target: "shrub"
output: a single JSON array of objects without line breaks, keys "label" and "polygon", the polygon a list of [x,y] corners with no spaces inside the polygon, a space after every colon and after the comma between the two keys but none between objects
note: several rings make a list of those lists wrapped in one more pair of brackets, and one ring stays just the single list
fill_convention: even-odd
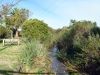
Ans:
[{"label": "shrub", "polygon": [[24,36],[29,39],[41,40],[39,41],[43,42],[49,40],[51,38],[51,34],[50,29],[47,25],[47,24],[42,21],[35,19],[31,19],[26,21],[25,21],[23,25],[23,36]]},{"label": "shrub", "polygon": [[[66,53],[67,54],[63,57],[62,56],[62,60],[64,57],[64,60],[66,60],[72,64],[77,67],[76,68],[76,69],[81,72],[85,72],[90,75],[97,75],[97,74],[100,70],[98,68],[100,67],[96,67],[97,65],[100,66],[100,60],[99,62],[100,56],[100,33],[99,35],[100,28],[95,25],[96,24],[89,21],[77,21],[79,22],[74,22],[72,26],[70,28],[69,32],[64,34],[65,38],[64,36],[62,40],[61,39],[58,45],[59,47],[60,45],[60,50],[64,50],[59,52],[62,54]],[[66,59],[65,58],[66,56]],[[96,73],[93,73],[94,72]]]}]

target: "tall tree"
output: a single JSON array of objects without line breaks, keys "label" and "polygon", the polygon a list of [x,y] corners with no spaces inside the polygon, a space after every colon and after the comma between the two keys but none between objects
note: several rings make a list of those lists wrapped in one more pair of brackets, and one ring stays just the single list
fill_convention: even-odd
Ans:
[{"label": "tall tree", "polygon": [[[21,24],[22,25],[23,22],[27,19],[28,15],[28,10],[24,9],[19,9],[15,8],[14,10],[14,6],[20,2],[21,1],[23,0],[12,0],[12,2],[8,3],[4,4],[6,3],[2,4],[0,4],[0,25],[4,27],[8,30],[7,32],[9,33],[11,27],[12,29],[12,26],[16,25],[18,28]],[[8,2],[9,2],[9,1],[8,0]]]},{"label": "tall tree", "polygon": [[25,9],[22,9],[14,8],[12,12],[11,11],[11,15],[8,19],[7,24],[9,25],[13,25],[11,26],[15,25],[17,27],[21,26],[26,19],[28,19],[29,13],[29,11]]},{"label": "tall tree", "polygon": [[3,5],[3,1],[5,0],[2,0],[1,4],[0,5],[0,22],[1,20],[6,27],[6,21],[9,15],[10,17],[11,13],[11,12],[14,6],[16,5],[21,1],[23,0],[16,0],[8,1],[8,3],[4,3]]}]

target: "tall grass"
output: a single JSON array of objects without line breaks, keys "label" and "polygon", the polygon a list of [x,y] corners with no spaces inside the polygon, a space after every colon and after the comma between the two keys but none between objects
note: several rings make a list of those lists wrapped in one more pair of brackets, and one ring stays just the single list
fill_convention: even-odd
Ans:
[{"label": "tall grass", "polygon": [[43,43],[42,45],[39,41],[36,40],[32,41],[34,40],[30,41],[27,41],[24,46],[22,52],[21,56],[22,62],[24,65],[24,70],[27,70],[27,68],[29,72],[29,70],[33,72],[34,69],[34,72],[39,72],[39,71],[41,68],[43,72],[50,71],[48,70],[49,68],[49,61],[47,56],[48,52],[44,46],[43,47]]}]

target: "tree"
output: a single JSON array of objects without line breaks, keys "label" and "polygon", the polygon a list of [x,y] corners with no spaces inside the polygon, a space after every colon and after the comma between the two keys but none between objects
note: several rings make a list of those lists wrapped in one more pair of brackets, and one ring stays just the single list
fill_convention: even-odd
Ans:
[{"label": "tree", "polygon": [[[11,15],[11,10],[12,12],[13,7],[21,1],[23,0],[14,0],[12,1],[10,2],[12,3],[8,3],[0,5],[0,17],[2,17],[3,21],[5,24],[6,27],[6,23],[7,17]],[[2,1],[3,1],[4,0],[2,0]]]},{"label": "tree", "polygon": [[[0,25],[2,25],[0,26],[1,28],[2,26],[6,28],[8,34],[10,31],[11,28],[12,28],[12,24],[14,27],[16,21],[16,23],[22,23],[22,19],[21,22],[19,22],[19,19],[18,18],[22,18],[23,19],[23,17],[21,15],[22,15],[22,13],[24,14],[23,16],[25,16],[25,13],[23,11],[25,11],[25,9],[23,9],[23,11],[21,11],[21,13],[20,13],[21,15],[20,16],[17,15],[19,17],[16,19],[14,18],[15,16],[12,15],[12,11],[14,6],[19,3],[21,0],[12,1],[11,3],[2,4],[2,5],[0,5]],[[21,24],[17,24],[17,25],[21,25]],[[17,14],[17,11],[16,14]],[[4,30],[2,31],[3,32]],[[19,12],[19,11],[18,11]],[[21,17],[20,17],[21,16]],[[17,20],[18,20],[18,21]],[[4,29],[4,28],[3,28]]]},{"label": "tree", "polygon": [[29,11],[25,9],[21,9],[15,8],[11,11],[11,15],[7,18],[6,23],[7,21],[7,25],[11,26],[10,25],[12,26],[21,27],[24,21],[28,19],[29,15]]}]

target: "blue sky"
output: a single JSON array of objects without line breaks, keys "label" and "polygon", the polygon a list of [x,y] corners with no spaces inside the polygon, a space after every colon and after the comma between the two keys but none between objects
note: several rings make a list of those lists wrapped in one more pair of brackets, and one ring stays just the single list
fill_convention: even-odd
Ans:
[{"label": "blue sky", "polygon": [[[30,10],[30,18],[37,18],[44,21],[46,23],[51,27],[56,28],[54,29],[58,28],[62,28],[64,26],[69,26],[70,21],[71,19],[80,20],[90,20],[94,22],[95,20],[97,23],[99,27],[100,23],[100,0],[24,0],[18,4],[17,7],[20,7],[25,8]],[[4,0],[5,2],[8,1],[13,1],[11,0]]]}]

